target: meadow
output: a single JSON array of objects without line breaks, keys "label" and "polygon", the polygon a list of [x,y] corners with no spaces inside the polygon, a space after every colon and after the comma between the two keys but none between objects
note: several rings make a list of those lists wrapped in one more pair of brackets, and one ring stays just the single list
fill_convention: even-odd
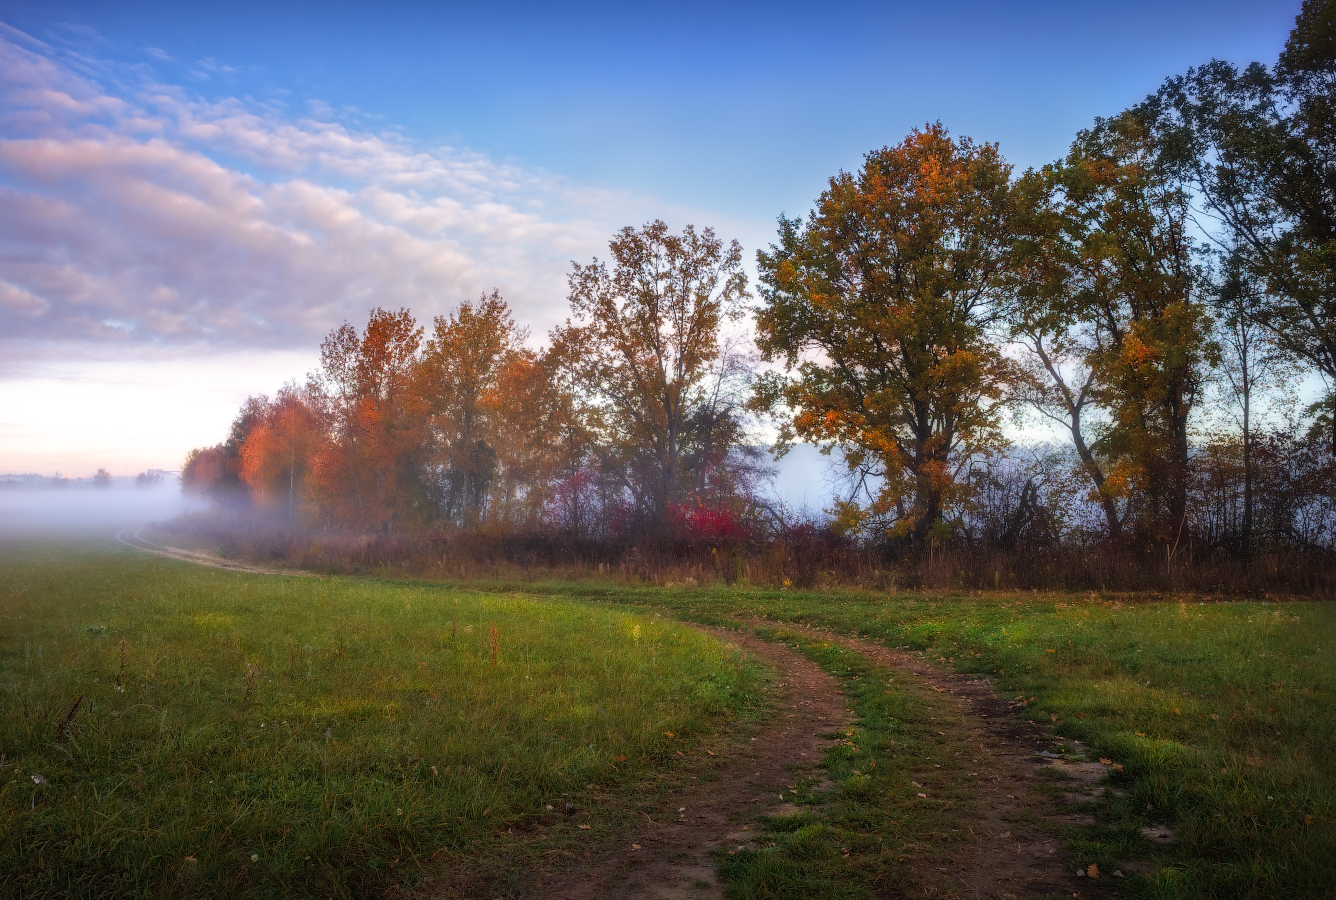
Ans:
[{"label": "meadow", "polygon": [[[1084,741],[1093,757],[1114,760],[1105,801],[1093,809],[1098,827],[1066,831],[1071,851],[1110,872],[1120,865],[1129,871],[1118,887],[1125,896],[1164,898],[1245,897],[1330,897],[1336,884],[1336,767],[1329,756],[1336,736],[1336,607],[1324,602],[1216,602],[1205,596],[1076,595],[833,591],[820,593],[728,587],[689,589],[575,587],[552,584],[553,595],[598,598],[658,609],[695,622],[746,622],[763,634],[798,640],[807,652],[842,676],[857,702],[865,732],[859,740],[877,753],[901,742],[900,757],[932,752],[921,731],[907,735],[905,681],[888,697],[888,677],[858,655],[802,636],[806,626],[918,650],[945,670],[988,675],[1005,698],[1018,704],[1017,716],[1050,726],[1058,751],[1067,739]],[[891,790],[894,769],[883,766],[881,782],[860,790],[864,800],[841,796],[845,816],[856,825],[830,837],[828,847],[847,847],[877,819],[903,820],[914,797]],[[884,877],[884,855],[870,850],[862,872],[873,883]],[[1161,846],[1142,830],[1167,825],[1174,840]],[[849,776],[858,761],[836,753],[837,774]]]},{"label": "meadow", "polygon": [[[1108,759],[1108,792],[1086,809],[1095,824],[1063,826],[1060,836],[1071,857],[1124,877],[1100,883],[1120,896],[1155,898],[1327,897],[1336,881],[1336,771],[1327,756],[1336,736],[1336,608],[1321,602],[1217,602],[1206,596],[978,594],[643,584],[605,580],[442,581],[243,575],[93,545],[10,544],[0,559],[0,894],[19,896],[366,896],[421,888],[442,859],[482,861],[507,896],[523,892],[536,834],[547,827],[571,848],[597,845],[662,773],[685,764],[678,751],[737,742],[767,709],[769,673],[682,622],[731,625],[796,647],[838,678],[857,720],[824,762],[830,789],[800,788],[801,813],[764,821],[760,845],[716,857],[731,898],[903,895],[925,886],[924,871],[972,848],[966,827],[977,813],[970,778],[979,761],[947,751],[969,731],[923,684],[821,636],[816,629],[916,651],[943,670],[987,675],[1020,720],[1043,726],[1059,754],[1082,742],[1091,758]],[[1173,834],[1166,844],[1150,839],[1149,827]]]},{"label": "meadow", "polygon": [[281,897],[377,896],[392,885],[413,885],[441,849],[468,852],[522,822],[563,823],[588,812],[575,793],[596,784],[606,789],[668,764],[675,751],[750,713],[764,677],[723,644],[671,621],[583,602],[418,584],[246,575],[164,560],[124,548],[9,543],[0,557],[0,895],[18,897],[216,896]]}]

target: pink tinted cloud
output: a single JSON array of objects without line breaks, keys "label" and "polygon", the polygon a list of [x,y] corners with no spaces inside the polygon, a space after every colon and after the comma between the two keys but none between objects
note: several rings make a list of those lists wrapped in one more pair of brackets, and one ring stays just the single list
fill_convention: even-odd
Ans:
[{"label": "pink tinted cloud", "polygon": [[550,176],[448,148],[424,152],[396,136],[360,132],[314,112],[297,118],[274,106],[232,100],[208,104],[175,87],[147,84],[115,96],[10,29],[0,29],[0,341],[36,346],[87,342],[127,348],[309,347],[343,319],[360,320],[371,306],[410,306],[424,318],[497,286],[538,332],[564,315],[564,275],[570,261],[601,252],[613,228],[643,219],[631,197],[585,189]]}]

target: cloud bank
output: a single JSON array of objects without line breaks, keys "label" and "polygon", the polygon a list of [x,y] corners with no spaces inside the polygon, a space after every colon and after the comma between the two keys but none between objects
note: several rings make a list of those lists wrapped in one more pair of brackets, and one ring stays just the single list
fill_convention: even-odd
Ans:
[{"label": "cloud bank", "polygon": [[482,290],[498,287],[538,333],[564,316],[564,279],[570,261],[602,252],[613,229],[642,219],[642,203],[627,195],[581,187],[560,178],[447,147],[425,150],[394,134],[364,131],[317,107],[296,115],[280,104],[241,99],[206,101],[179,87],[156,82],[147,66],[118,72],[90,60],[68,56],[0,24],[0,346],[17,355],[40,355],[48,348],[83,345],[105,355],[309,348],[341,320],[361,321],[371,306],[410,306],[421,316],[443,312]]}]

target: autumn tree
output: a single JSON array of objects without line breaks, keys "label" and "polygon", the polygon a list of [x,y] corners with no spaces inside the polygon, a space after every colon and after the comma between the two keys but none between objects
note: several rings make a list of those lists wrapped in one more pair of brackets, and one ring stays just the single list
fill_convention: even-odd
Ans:
[{"label": "autumn tree", "polygon": [[1050,183],[1058,193],[1063,231],[1075,260],[1065,289],[1086,329],[1085,362],[1091,371],[1096,398],[1111,418],[1099,441],[1101,451],[1114,462],[1110,478],[1100,489],[1123,496],[1137,511],[1145,534],[1177,541],[1186,522],[1191,461],[1191,422],[1212,356],[1207,311],[1197,292],[1198,276],[1189,229],[1188,191],[1178,172],[1165,158],[1165,143],[1133,114],[1097,121],[1096,126],[1078,135],[1066,160],[1047,169]]},{"label": "autumn tree", "polygon": [[1336,26],[1336,0],[1306,0],[1276,65],[1252,64],[1241,70],[1219,59],[1166,81],[1161,90],[1136,109],[1137,116],[1171,140],[1179,164],[1190,179],[1204,216],[1222,247],[1234,246],[1265,288],[1266,305],[1257,321],[1274,332],[1281,347],[1307,362],[1323,376],[1329,389],[1318,410],[1336,447]]},{"label": "autumn tree", "polygon": [[1122,538],[1122,519],[1118,499],[1107,482],[1108,460],[1096,451],[1094,430],[1101,424],[1095,369],[1090,360],[1097,346],[1096,325],[1084,309],[1082,285],[1086,279],[1080,250],[1068,225],[1062,197],[1056,187],[1053,167],[1041,171],[1029,170],[1014,184],[1013,195],[1016,217],[1012,264],[1005,279],[1008,285],[1005,309],[1009,340],[1019,351],[1019,367],[1012,396],[1066,432],[1079,461],[1080,468],[1103,515],[1108,535],[1116,540]]},{"label": "autumn tree", "polygon": [[671,234],[664,222],[656,221],[637,229],[625,227],[610,241],[611,269],[597,258],[587,265],[574,264],[568,280],[572,317],[553,333],[553,354],[581,400],[586,423],[622,476],[642,518],[657,530],[666,526],[670,505],[682,499],[686,461],[708,443],[722,451],[736,447],[741,435],[729,418],[707,415],[717,378],[728,373],[720,337],[723,323],[740,317],[749,294],[738,242],[726,246],[709,227],[699,232],[689,224],[681,234]]},{"label": "autumn tree", "polygon": [[291,383],[281,388],[274,400],[256,398],[261,409],[239,449],[241,479],[249,488],[258,508],[282,512],[289,521],[298,519],[299,499],[305,500],[312,465],[326,444],[323,423],[307,389]]},{"label": "autumn tree", "polygon": [[534,362],[534,352],[522,347],[528,332],[516,326],[509,309],[497,291],[474,302],[465,302],[451,315],[435,318],[433,334],[426,345],[417,372],[418,386],[429,410],[433,465],[439,489],[440,515],[444,520],[468,527],[477,524],[498,481],[508,482],[506,493],[513,495],[526,444],[539,435],[503,435],[503,419],[520,412],[510,400],[524,393],[530,373],[523,369]]},{"label": "autumn tree", "polygon": [[923,540],[944,532],[948,510],[965,499],[969,489],[959,470],[968,459],[1000,448],[999,408],[1009,370],[989,332],[996,319],[998,294],[1011,243],[1010,169],[993,145],[953,139],[939,123],[911,133],[901,144],[868,154],[859,173],[835,175],[806,222],[780,217],[779,243],[759,255],[763,303],[758,315],[759,345],[766,361],[781,361],[791,375],[768,377],[758,395],[765,406],[781,404],[791,412],[782,435],[841,450],[850,468],[880,481],[867,510],[852,510],[855,517],[887,523],[892,533]]},{"label": "autumn tree", "polygon": [[314,465],[315,477],[327,510],[337,519],[364,527],[384,529],[396,524],[430,519],[433,503],[422,481],[426,417],[412,383],[422,331],[406,308],[395,312],[374,308],[362,333],[346,322],[328,335],[321,347],[322,370],[312,380],[312,393],[320,398],[333,440]]}]

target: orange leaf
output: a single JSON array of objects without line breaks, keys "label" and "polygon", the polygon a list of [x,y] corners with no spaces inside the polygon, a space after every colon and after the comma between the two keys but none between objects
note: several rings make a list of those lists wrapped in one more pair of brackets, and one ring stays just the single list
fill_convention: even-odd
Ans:
[{"label": "orange leaf", "polygon": [[1087,876],[1093,878],[1097,878],[1101,875],[1097,864],[1092,863],[1087,868]]}]

